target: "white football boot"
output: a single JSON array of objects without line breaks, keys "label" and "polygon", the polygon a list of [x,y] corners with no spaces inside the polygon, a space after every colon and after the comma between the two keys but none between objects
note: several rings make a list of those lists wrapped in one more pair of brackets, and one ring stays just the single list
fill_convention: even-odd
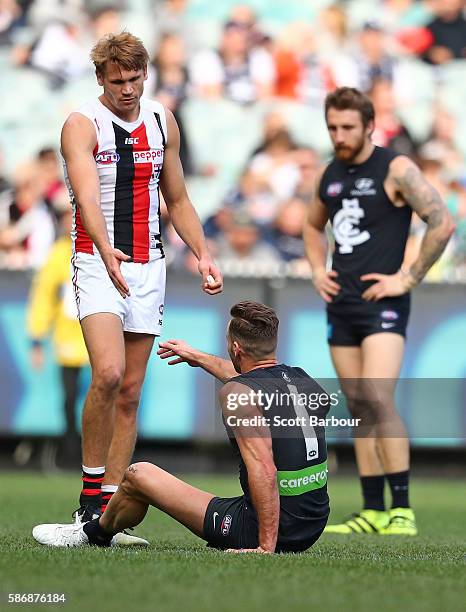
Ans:
[{"label": "white football boot", "polygon": [[32,533],[35,540],[41,544],[53,547],[77,547],[90,544],[87,535],[84,533],[82,524],[42,524],[34,527]]}]

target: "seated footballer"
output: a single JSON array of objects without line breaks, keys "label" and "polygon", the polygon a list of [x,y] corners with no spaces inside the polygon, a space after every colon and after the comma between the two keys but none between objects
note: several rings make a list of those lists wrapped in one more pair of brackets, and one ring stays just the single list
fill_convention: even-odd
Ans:
[{"label": "seated footballer", "polygon": [[142,462],[133,464],[127,469],[120,485],[102,516],[80,525],[40,525],[34,528],[33,535],[38,542],[51,546],[112,545],[112,539],[118,532],[142,523],[150,505],[165,512],[215,548],[232,552],[280,553],[304,551],[315,543],[326,525],[329,513],[329,502],[327,490],[327,456],[324,427],[310,425],[310,415],[325,417],[328,411],[327,401],[317,407],[297,398],[325,397],[325,391],[301,369],[278,363],[276,358],[278,319],[273,309],[259,303],[244,301],[231,308],[227,332],[227,342],[230,361],[198,351],[181,341],[173,340],[161,343],[158,353],[162,359],[170,359],[169,364],[187,363],[192,366],[200,366],[224,384],[219,394],[224,423],[233,446],[239,456],[240,482],[244,495],[231,498],[222,498],[193,487],[153,464]]}]

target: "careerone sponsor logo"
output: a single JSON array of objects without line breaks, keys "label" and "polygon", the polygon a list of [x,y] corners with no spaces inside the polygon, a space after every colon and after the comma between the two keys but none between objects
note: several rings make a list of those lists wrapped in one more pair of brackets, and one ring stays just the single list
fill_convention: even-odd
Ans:
[{"label": "careerone sponsor logo", "polygon": [[163,149],[150,149],[143,151],[133,151],[133,157],[134,163],[145,163],[157,161],[161,161],[163,157]]},{"label": "careerone sponsor logo", "polygon": [[281,470],[277,472],[277,479],[279,494],[281,496],[297,496],[324,487],[327,482],[327,477],[328,471],[327,460],[322,463],[307,467],[300,470],[286,471]]}]

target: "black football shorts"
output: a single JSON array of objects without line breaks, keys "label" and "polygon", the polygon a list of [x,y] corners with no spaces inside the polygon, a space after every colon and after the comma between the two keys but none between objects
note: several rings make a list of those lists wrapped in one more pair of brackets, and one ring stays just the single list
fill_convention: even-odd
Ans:
[{"label": "black football shorts", "polygon": [[395,333],[405,337],[410,311],[409,304],[403,303],[398,305],[392,302],[388,305],[381,302],[362,304],[338,304],[327,310],[327,337],[329,345],[336,346],[360,346],[362,342],[367,336],[378,333]]},{"label": "black football shorts", "polygon": [[[246,501],[244,496],[229,498],[215,497],[209,502],[204,519],[204,537],[210,547],[225,550],[229,548],[236,549],[254,549],[258,547],[258,527],[257,518],[254,508]],[[299,540],[292,543],[281,543],[279,537],[275,553],[292,553],[303,552],[315,543],[322,533],[327,521],[326,517],[315,525],[311,533],[308,530],[310,526],[306,525],[306,531]],[[293,530],[295,536],[297,530]]]}]

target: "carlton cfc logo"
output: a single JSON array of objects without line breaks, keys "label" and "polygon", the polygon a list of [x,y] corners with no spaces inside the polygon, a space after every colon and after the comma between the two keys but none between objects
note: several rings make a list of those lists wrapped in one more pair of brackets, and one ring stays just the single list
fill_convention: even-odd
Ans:
[{"label": "carlton cfc logo", "polygon": [[95,158],[96,163],[100,165],[104,165],[116,163],[120,160],[120,155],[114,151],[110,150],[105,150],[107,151],[102,151],[98,153]]},{"label": "carlton cfc logo", "polygon": [[334,215],[333,222],[333,231],[335,240],[338,244],[338,249],[340,254],[347,254],[352,253],[354,247],[362,244],[371,238],[370,233],[366,230],[361,231],[359,227],[360,220],[364,217],[365,213],[357,198],[349,199],[342,199],[342,208]]}]

